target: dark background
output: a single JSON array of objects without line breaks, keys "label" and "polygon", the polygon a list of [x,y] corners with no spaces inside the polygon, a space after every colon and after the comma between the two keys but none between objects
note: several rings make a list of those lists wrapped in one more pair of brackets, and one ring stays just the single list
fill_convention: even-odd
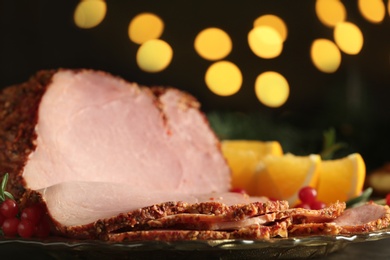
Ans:
[{"label": "dark background", "polygon": [[[171,86],[186,90],[198,98],[220,138],[250,138],[280,141],[285,152],[292,152],[297,154],[318,153],[322,147],[322,134],[326,129],[335,128],[338,140],[349,145],[335,155],[341,156],[354,152],[361,152],[369,170],[380,166],[390,160],[389,146],[390,120],[390,20],[387,9],[384,21],[379,24],[373,24],[364,19],[358,11],[357,1],[342,1],[347,10],[347,20],[358,25],[364,36],[364,47],[358,55],[347,55],[342,53],[342,63],[337,72],[332,74],[322,73],[315,68],[310,59],[310,48],[312,41],[318,38],[333,39],[333,30],[323,25],[316,16],[314,0],[296,1],[287,0],[215,1],[133,1],[107,0],[107,15],[100,25],[91,29],[80,29],[73,23],[73,13],[79,1],[75,0],[58,1],[42,0],[28,1],[2,0],[0,6],[0,86],[4,87],[25,81],[38,70],[61,68],[87,68],[103,70],[141,84]],[[194,51],[193,44],[196,34],[208,27],[218,27],[226,31],[232,38],[233,50],[225,59],[235,63],[243,73],[243,87],[237,94],[229,97],[219,97],[209,91],[204,82],[204,74],[211,62],[203,59]],[[152,12],[160,16],[166,24],[161,38],[172,46],[174,53],[173,61],[167,69],[159,73],[145,73],[137,67],[135,57],[138,46],[129,40],[127,30],[130,20],[140,12]],[[281,56],[270,60],[260,59],[251,52],[247,43],[247,35],[257,17],[269,13],[277,15],[285,21],[288,28],[288,36]],[[269,108],[260,103],[254,95],[253,84],[259,73],[269,70],[280,72],[288,81],[290,86],[290,97],[281,108]]]}]

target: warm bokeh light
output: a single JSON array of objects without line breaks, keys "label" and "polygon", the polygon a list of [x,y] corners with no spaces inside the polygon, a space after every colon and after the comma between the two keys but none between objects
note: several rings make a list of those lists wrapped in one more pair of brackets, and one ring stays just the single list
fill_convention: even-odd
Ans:
[{"label": "warm bokeh light", "polygon": [[254,54],[262,58],[269,59],[279,56],[282,51],[283,47],[283,41],[279,33],[273,28],[269,26],[257,26],[250,31],[248,35],[248,41],[250,49],[254,52]]},{"label": "warm bokeh light", "polygon": [[315,5],[315,9],[318,19],[325,25],[331,27],[333,27],[339,22],[345,21],[346,17],[346,10],[342,2],[338,0],[317,0]]},{"label": "warm bokeh light", "polygon": [[282,41],[285,41],[287,37],[288,32],[287,27],[284,21],[279,17],[275,15],[269,14],[265,15],[263,15],[257,18],[254,22],[254,27],[261,26],[268,26],[274,28],[280,35],[282,39]]},{"label": "warm bokeh light", "polygon": [[207,28],[200,32],[196,37],[194,43],[194,47],[198,54],[203,58],[209,60],[217,60],[225,58],[232,50],[232,43],[231,39],[228,34],[224,31],[218,28]]},{"label": "warm bokeh light", "polygon": [[128,35],[131,41],[135,43],[140,44],[144,43],[149,40],[158,39],[162,35],[164,28],[164,23],[161,18],[154,14],[150,13],[141,13],[136,16],[130,21],[128,29]]},{"label": "warm bokeh light", "polygon": [[138,66],[144,71],[153,73],[155,72],[159,72],[163,70],[170,64],[172,59],[173,53],[171,46],[166,42],[159,39],[152,39],[142,44],[139,48],[137,52],[136,58]]},{"label": "warm bokeh light", "polygon": [[256,95],[260,102],[269,107],[275,108],[282,106],[287,100],[289,96],[289,85],[286,79],[280,74],[276,72],[272,71],[268,71],[263,73],[258,76],[255,82],[255,91]]},{"label": "warm bokeh light", "polygon": [[363,44],[364,38],[363,40],[363,35],[361,31],[355,24],[348,22],[343,22],[337,24],[334,30],[334,39],[337,45],[344,53],[353,55],[357,54],[361,51]]},{"label": "warm bokeh light", "polygon": [[232,95],[236,93],[240,90],[242,83],[242,74],[240,70],[234,63],[227,61],[218,61],[210,66],[206,72],[205,76],[205,80],[206,84],[211,91],[216,94],[222,96],[228,96]]},{"label": "warm bokeh light", "polygon": [[388,2],[387,6],[389,17],[390,15],[390,0],[388,0]]},{"label": "warm bokeh light", "polygon": [[331,41],[327,39],[317,39],[312,43],[311,50],[311,57],[312,61],[317,69],[323,72],[328,73],[332,73],[336,71],[339,67],[341,62],[341,55],[340,51],[336,45],[336,44]]},{"label": "warm bokeh light", "polygon": [[79,28],[88,29],[95,27],[101,23],[106,16],[107,8],[106,2],[102,0],[85,0],[80,2],[79,2],[75,10],[74,15],[74,22]]},{"label": "warm bokeh light", "polygon": [[358,0],[358,7],[360,12],[365,19],[373,23],[378,23],[382,22],[385,16],[386,9],[383,0]]}]

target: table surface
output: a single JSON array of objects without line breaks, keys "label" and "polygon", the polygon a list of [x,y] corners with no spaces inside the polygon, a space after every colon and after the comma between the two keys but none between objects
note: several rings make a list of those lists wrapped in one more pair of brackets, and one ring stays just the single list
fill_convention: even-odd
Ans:
[{"label": "table surface", "polygon": [[373,260],[386,259],[390,259],[390,238],[380,240],[376,241],[372,241],[357,243],[348,245],[347,247],[341,250],[320,258],[315,258],[317,259],[338,260],[342,260],[346,259],[350,260],[355,259],[368,259]]}]

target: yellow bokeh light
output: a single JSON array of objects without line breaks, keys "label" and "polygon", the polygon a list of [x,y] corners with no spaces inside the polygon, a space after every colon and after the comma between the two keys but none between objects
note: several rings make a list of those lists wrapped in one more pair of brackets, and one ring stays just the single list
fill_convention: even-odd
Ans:
[{"label": "yellow bokeh light", "polygon": [[388,4],[387,6],[389,17],[390,15],[390,0],[388,0]]},{"label": "yellow bokeh light", "polygon": [[340,51],[335,44],[331,41],[327,39],[317,39],[312,43],[311,50],[311,57],[312,61],[316,67],[318,69],[323,72],[328,73],[332,73],[336,71],[339,67],[341,63],[341,55]]},{"label": "yellow bokeh light", "polygon": [[272,71],[268,71],[263,73],[258,76],[255,82],[255,91],[256,95],[260,102],[269,107],[275,108],[282,106],[287,100],[289,96],[289,85],[286,79],[280,74],[276,72]]},{"label": "yellow bokeh light", "polygon": [[248,41],[250,49],[254,52],[254,54],[262,58],[269,59],[279,56],[282,51],[283,47],[283,41],[279,33],[273,28],[269,26],[257,26],[250,31],[248,35]]},{"label": "yellow bokeh light", "polygon": [[383,21],[385,14],[386,10],[384,2],[381,0],[359,0],[358,3],[358,7],[360,12],[365,19],[373,23],[379,23]]},{"label": "yellow bokeh light", "polygon": [[358,54],[361,50],[363,45],[363,41],[364,41],[362,32],[361,31],[355,24],[348,22],[341,22],[343,23],[339,23],[335,26],[334,33],[334,39],[337,45],[344,53],[352,55]]},{"label": "yellow bokeh light", "polygon": [[240,90],[242,83],[242,74],[240,70],[236,65],[231,62],[227,61],[218,61],[210,66],[206,72],[205,76],[205,80],[206,84],[211,91],[216,94],[222,96],[228,96],[232,95],[236,93]]},{"label": "yellow bokeh light", "polygon": [[208,28],[201,31],[196,37],[194,43],[194,47],[198,54],[203,58],[209,60],[217,60],[225,58],[232,50],[232,43],[231,39],[228,34],[224,31],[218,28]]},{"label": "yellow bokeh light", "polygon": [[280,35],[282,39],[282,41],[285,41],[287,37],[287,31],[288,33],[287,27],[284,21],[279,17],[275,15],[267,14],[268,15],[263,15],[257,18],[254,22],[254,27],[261,26],[268,26],[274,28]]},{"label": "yellow bokeh light", "polygon": [[345,21],[346,17],[346,10],[342,2],[338,0],[317,0],[315,5],[315,9],[318,19],[325,25],[331,27],[333,27],[339,22]]},{"label": "yellow bokeh light", "polygon": [[137,52],[136,58],[138,66],[144,71],[153,73],[155,72],[159,72],[165,69],[170,63],[172,59],[173,53],[172,49],[170,45],[164,41],[159,39],[152,39],[142,44],[139,48]]},{"label": "yellow bokeh light", "polygon": [[144,43],[149,40],[158,39],[162,35],[164,28],[164,23],[161,18],[154,14],[150,13],[141,13],[136,16],[130,21],[128,29],[128,35],[131,41],[135,43],[140,44]]},{"label": "yellow bokeh light", "polygon": [[107,8],[105,1],[99,0],[90,0],[86,1],[82,1],[78,3],[75,10],[73,19],[75,23],[79,28],[88,29],[95,27],[101,23],[106,16]]}]

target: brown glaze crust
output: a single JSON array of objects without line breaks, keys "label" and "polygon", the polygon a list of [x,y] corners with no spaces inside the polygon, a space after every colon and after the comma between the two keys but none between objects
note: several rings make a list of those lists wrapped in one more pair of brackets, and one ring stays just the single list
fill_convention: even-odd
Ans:
[{"label": "brown glaze crust", "polygon": [[10,176],[7,189],[18,199],[22,196],[25,190],[25,184],[21,175],[29,154],[36,149],[35,141],[37,137],[35,132],[35,128],[38,118],[38,108],[42,97],[55,71],[40,71],[26,82],[21,84],[8,87],[4,89],[0,92],[0,120],[1,124],[0,131],[0,178],[7,172]]},{"label": "brown glaze crust", "polygon": [[57,225],[57,232],[63,234],[68,237],[81,239],[86,238],[99,238],[107,241],[109,234],[132,231],[137,231],[141,229],[149,229],[153,228],[147,222],[178,214],[202,214],[220,216],[226,221],[235,221],[272,212],[278,212],[286,210],[289,204],[285,201],[268,201],[263,203],[258,202],[242,205],[236,205],[228,206],[219,202],[208,202],[191,204],[184,202],[167,202],[146,207],[127,213],[120,214],[111,218],[96,221],[88,225],[67,227]]},{"label": "brown glaze crust", "polygon": [[201,230],[152,230],[132,231],[109,234],[108,241],[116,242],[131,241],[159,240],[166,241],[198,240],[234,239],[268,239],[276,237],[288,237],[287,228],[291,220],[287,219],[286,220],[275,222],[272,225],[266,226],[256,224],[233,231],[223,231]]}]

